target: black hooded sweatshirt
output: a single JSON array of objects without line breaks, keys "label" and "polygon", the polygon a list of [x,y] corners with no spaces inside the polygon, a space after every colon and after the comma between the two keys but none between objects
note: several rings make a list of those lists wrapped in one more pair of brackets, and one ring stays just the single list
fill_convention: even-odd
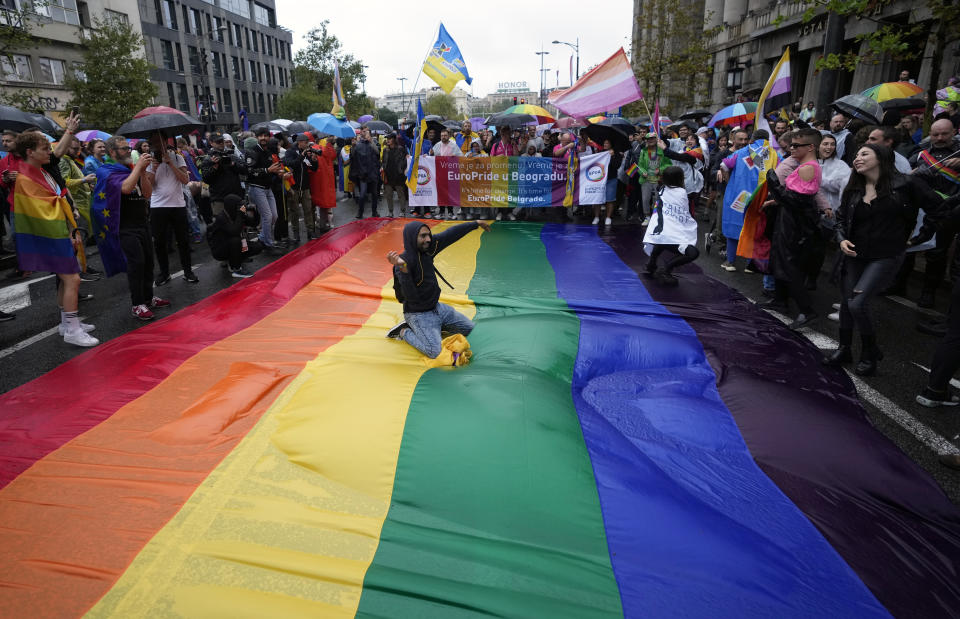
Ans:
[{"label": "black hooded sweatshirt", "polygon": [[407,265],[407,273],[398,267],[394,267],[394,275],[403,294],[403,313],[412,313],[432,311],[437,305],[441,292],[433,262],[435,256],[441,251],[478,227],[477,222],[468,222],[454,226],[433,236],[428,251],[419,251],[417,244],[417,237],[421,228],[427,224],[417,221],[406,224],[403,230],[404,251],[401,256]]}]

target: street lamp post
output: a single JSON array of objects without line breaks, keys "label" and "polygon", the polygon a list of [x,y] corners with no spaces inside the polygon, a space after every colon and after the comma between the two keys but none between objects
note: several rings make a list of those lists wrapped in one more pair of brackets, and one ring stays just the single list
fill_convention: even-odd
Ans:
[{"label": "street lamp post", "polygon": [[401,113],[406,114],[405,102],[404,87],[404,82],[409,78],[401,77],[395,78],[401,82]]},{"label": "street lamp post", "polygon": [[567,42],[556,40],[552,41],[553,44],[562,44],[566,45],[570,47],[575,50],[576,56],[576,79],[579,80],[579,37],[577,37],[575,44]]},{"label": "street lamp post", "polygon": [[361,66],[364,71],[362,71],[361,78],[363,90],[364,95],[366,96],[365,81],[365,69],[370,67],[367,65],[361,65]]},{"label": "street lamp post", "polygon": [[550,53],[543,50],[541,45],[541,51],[534,53],[539,56],[541,61],[540,74],[540,78],[539,101],[539,105],[543,105],[544,77],[544,56]]}]

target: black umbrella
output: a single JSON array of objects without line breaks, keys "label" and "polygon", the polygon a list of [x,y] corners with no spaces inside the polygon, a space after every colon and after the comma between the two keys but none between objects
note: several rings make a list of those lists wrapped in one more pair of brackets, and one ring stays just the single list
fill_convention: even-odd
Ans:
[{"label": "black umbrella", "polygon": [[831,105],[842,114],[874,124],[880,124],[883,116],[883,110],[878,102],[873,99],[861,94],[851,94],[840,98],[832,103]]},{"label": "black umbrella", "polygon": [[40,128],[44,132],[50,134],[61,134],[64,129],[52,119],[42,114],[35,114],[27,114],[35,121],[35,125]]},{"label": "black umbrella", "polygon": [[374,133],[390,133],[393,129],[389,124],[383,121],[377,120],[369,120],[361,126],[368,129]]},{"label": "black umbrella", "polygon": [[316,132],[316,130],[313,126],[308,123],[304,121],[294,121],[287,126],[284,131],[288,133],[297,133],[312,132]]},{"label": "black umbrella", "polygon": [[650,121],[650,117],[647,115],[640,115],[642,116],[635,117],[630,119],[632,123],[637,124],[649,125]]},{"label": "black umbrella", "polygon": [[461,129],[462,123],[458,121],[454,120],[447,120],[442,123],[448,130],[454,131],[458,131]]},{"label": "black umbrella", "polygon": [[264,121],[251,126],[250,130],[255,132],[261,128],[265,128],[269,131],[277,133],[283,133],[287,131],[287,130],[284,126],[274,122],[270,121]]},{"label": "black umbrella", "polygon": [[167,136],[185,135],[197,130],[202,130],[204,126],[202,122],[186,114],[178,113],[155,113],[128,121],[115,132],[129,138],[149,138],[158,131],[162,131]]},{"label": "black umbrella", "polygon": [[714,115],[712,113],[704,110],[693,110],[685,113],[679,117],[682,120],[695,120],[701,118],[709,118]]},{"label": "black umbrella", "polygon": [[595,124],[602,126],[608,126],[617,128],[629,135],[634,133],[637,131],[635,126],[628,120],[620,117],[607,117]]},{"label": "black umbrella", "polygon": [[505,127],[513,129],[526,125],[536,125],[539,121],[535,116],[528,114],[502,113],[490,115],[484,122],[485,126]]},{"label": "black umbrella", "polygon": [[918,97],[912,97],[910,98],[899,98],[887,100],[880,103],[881,108],[885,111],[895,110],[899,111],[916,110],[923,110],[926,106],[926,100]]},{"label": "black umbrella", "polygon": [[0,105],[0,130],[10,130],[19,132],[37,126],[37,122],[33,119],[31,115],[13,107]]},{"label": "black umbrella", "polygon": [[630,145],[629,136],[619,127],[597,123],[586,127],[580,132],[585,134],[592,140],[596,142],[602,146],[604,140],[609,140],[613,146],[614,150],[621,152],[628,150]]}]

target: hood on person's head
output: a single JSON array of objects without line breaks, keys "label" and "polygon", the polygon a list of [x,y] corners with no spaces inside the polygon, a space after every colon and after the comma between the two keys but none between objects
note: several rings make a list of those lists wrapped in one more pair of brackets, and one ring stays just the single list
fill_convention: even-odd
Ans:
[{"label": "hood on person's head", "polygon": [[[404,251],[402,256],[410,265],[419,252],[428,251],[429,247],[423,250],[418,243],[418,237],[421,229],[426,227],[429,231],[429,226],[420,221],[408,222],[404,227],[403,232]],[[431,244],[433,241],[431,234]]]},{"label": "hood on person's head", "polygon": [[239,211],[239,208],[243,205],[243,201],[241,197],[235,194],[229,194],[224,197],[224,209],[227,214],[232,219],[236,217]]},{"label": "hood on person's head", "polygon": [[253,137],[249,137],[244,140],[243,145],[244,149],[250,149],[258,145],[259,143],[257,139]]}]

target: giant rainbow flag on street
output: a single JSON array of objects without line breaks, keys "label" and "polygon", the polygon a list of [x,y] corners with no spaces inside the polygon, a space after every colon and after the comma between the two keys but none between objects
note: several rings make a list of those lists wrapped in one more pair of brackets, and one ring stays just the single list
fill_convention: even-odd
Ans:
[{"label": "giant rainbow flag on street", "polygon": [[927,474],[870,424],[845,373],[821,367],[817,350],[732,290],[686,266],[678,288],[648,287],[638,275],[647,261],[635,227],[623,226],[602,237],[595,227],[497,223],[487,232],[475,230],[435,258],[453,288],[442,299],[474,319],[472,362],[464,368],[429,368],[411,347],[383,336],[401,316],[386,252],[401,247],[401,221],[369,219],[343,226],[276,261],[248,279],[169,317],[107,342],[0,398],[0,610],[10,617],[468,617],[944,617],[960,609],[960,513]]}]

